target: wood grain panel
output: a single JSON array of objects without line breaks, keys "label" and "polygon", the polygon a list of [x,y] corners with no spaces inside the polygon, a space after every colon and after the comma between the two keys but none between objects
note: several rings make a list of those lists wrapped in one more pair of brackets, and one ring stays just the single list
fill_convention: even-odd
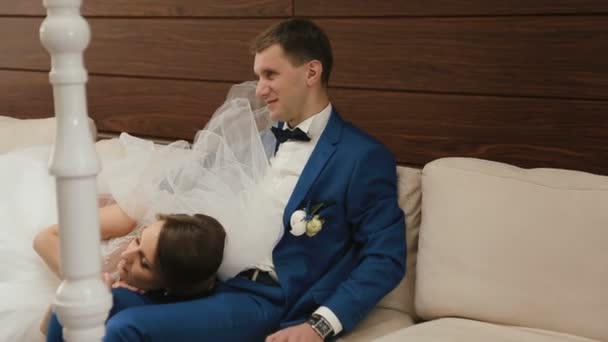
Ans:
[{"label": "wood grain panel", "polygon": [[86,55],[87,64],[92,72],[125,75],[140,75],[211,80],[243,80],[253,78],[253,57],[249,52],[250,41],[262,30],[271,24],[274,20],[125,20],[111,20],[99,19],[91,21],[92,30],[96,35]]},{"label": "wood grain panel", "polygon": [[[114,77],[91,76],[87,87],[89,114],[95,121],[100,131],[120,132],[125,131],[138,135],[170,139],[192,139],[196,131],[204,126],[215,110],[221,105],[231,84],[193,81],[153,80]],[[52,91],[48,81],[48,74],[41,72],[0,71],[0,90],[3,95],[0,105],[0,114],[23,118],[45,117],[55,115],[52,106]]]},{"label": "wood grain panel", "polygon": [[42,46],[39,37],[39,29],[43,19],[39,18],[0,18],[0,67],[45,70],[50,70],[50,58]]},{"label": "wood grain panel", "polygon": [[377,0],[373,1],[363,0],[295,0],[295,15],[313,17],[333,17],[340,16],[344,17],[363,16],[461,16],[494,15],[548,14],[583,13],[608,13],[608,2],[601,0],[511,0],[507,1],[501,0],[464,0],[459,1],[447,0],[429,0],[425,1],[409,0]]},{"label": "wood grain panel", "polygon": [[608,16],[512,17],[489,18],[425,19],[349,19],[319,20],[320,25],[326,29],[333,42],[336,64],[333,85],[364,88],[395,89],[436,92],[479,94],[500,94],[534,96],[549,96],[579,98],[608,98],[608,37]]},{"label": "wood grain panel", "polygon": [[192,140],[195,133],[203,127],[217,108],[222,104],[230,85],[226,83],[214,83],[195,81],[152,80],[134,79],[115,77],[92,77],[90,81],[89,94],[89,108],[90,114],[98,124],[99,130],[104,131],[120,132],[125,131],[138,135],[168,139],[181,139]]},{"label": "wood grain panel", "polygon": [[0,115],[5,116],[12,116],[20,118],[39,118],[53,116],[54,112],[52,98],[52,89],[48,80],[48,73],[44,72],[20,72],[0,70]]},{"label": "wood grain panel", "polygon": [[[89,47],[85,52],[86,66],[90,73],[180,78],[211,80],[244,80],[253,77],[252,67],[254,59],[249,52],[249,44],[258,33],[275,21],[273,20],[206,20],[186,19],[176,20],[154,19],[139,20],[127,19],[89,19],[93,37]],[[37,37],[41,19],[35,18],[0,18],[0,41],[4,41],[0,58],[0,67],[26,69],[47,70],[50,62],[47,54],[41,46]],[[21,32],[18,40],[12,32]]]},{"label": "wood grain panel", "polygon": [[[471,94],[608,99],[608,27],[608,16],[563,16],[558,17],[522,17],[431,19],[336,19],[318,20],[333,40],[336,64],[331,83],[335,86]],[[87,53],[87,67],[92,73],[232,81],[252,78],[252,58],[248,52],[248,44],[255,35],[276,20],[193,20],[189,19],[175,20],[151,19],[145,20],[107,19],[90,19],[94,38]],[[3,42],[0,55],[0,67],[48,70],[48,58],[36,39],[40,18],[0,18],[0,38]],[[20,39],[15,38],[14,31],[22,32]]]},{"label": "wood grain panel", "polygon": [[[505,162],[524,167],[556,167],[582,170],[608,175],[608,101],[556,100],[421,94],[396,92],[342,89],[332,89],[331,94],[335,105],[344,117],[383,141],[395,154],[400,164],[420,166],[436,158],[451,156],[475,157]],[[96,121],[100,131],[118,132],[127,131],[138,135],[171,139],[191,139],[196,131],[202,127],[216,108],[221,104],[230,85],[226,83],[166,80],[153,80],[92,76],[89,83],[89,113]],[[3,97],[0,103],[0,114],[21,117],[42,117],[52,115],[47,73],[0,71],[0,87]]]},{"label": "wood grain panel", "polygon": [[[94,0],[90,1],[83,1],[82,12],[84,16],[151,16],[174,17],[191,17],[195,16],[212,17],[267,17],[288,16],[293,13],[291,0],[174,0]],[[0,14],[9,15],[28,15],[43,16],[47,14],[40,0],[1,0],[0,5]]]},{"label": "wood grain panel", "polygon": [[379,91],[332,89],[333,102],[344,117],[383,141],[395,154],[399,164],[421,166],[436,158],[452,156],[476,157],[509,163],[523,167],[555,167],[582,170],[608,175],[608,101],[556,100],[422,94]]}]

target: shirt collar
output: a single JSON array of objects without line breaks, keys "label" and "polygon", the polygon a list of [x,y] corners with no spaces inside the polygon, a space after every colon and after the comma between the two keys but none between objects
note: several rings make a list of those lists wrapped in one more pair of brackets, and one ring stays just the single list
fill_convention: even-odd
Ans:
[{"label": "shirt collar", "polygon": [[[332,105],[330,102],[323,110],[315,114],[303,121],[294,128],[292,129],[298,128],[307,134],[311,137],[315,137],[319,135],[322,131],[325,125],[328,120],[332,110]],[[284,124],[282,129],[290,129],[288,125]]]}]

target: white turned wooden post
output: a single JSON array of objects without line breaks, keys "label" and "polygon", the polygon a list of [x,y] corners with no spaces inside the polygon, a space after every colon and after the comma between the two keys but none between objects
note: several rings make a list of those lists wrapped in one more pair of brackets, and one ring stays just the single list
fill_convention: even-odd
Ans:
[{"label": "white turned wooden post", "polygon": [[64,328],[64,339],[69,342],[100,341],[104,335],[104,323],[112,303],[111,294],[100,278],[101,264],[99,221],[97,205],[96,177],[100,168],[89,127],[85,87],[88,76],[83,64],[83,52],[90,41],[90,31],[87,22],[80,14],[81,0],[44,0],[44,5],[47,9],[47,15],[40,28],[40,40],[51,56],[50,81],[53,87],[54,105],[57,127],[55,143],[51,159],[50,172],[56,177],[58,212],[61,246],[61,264],[64,279],[58,289],[54,303],[58,317]]}]

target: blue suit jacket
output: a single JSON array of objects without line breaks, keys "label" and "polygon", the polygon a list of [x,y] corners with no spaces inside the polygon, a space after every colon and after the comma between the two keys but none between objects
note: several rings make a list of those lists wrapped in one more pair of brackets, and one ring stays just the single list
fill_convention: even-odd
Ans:
[{"label": "blue suit jacket", "polygon": [[[334,110],[317,144],[298,181],[285,210],[283,220],[286,231],[273,252],[275,268],[285,294],[288,310],[281,323],[283,327],[303,322],[318,306],[326,306],[334,312],[342,324],[345,332],[352,330],[361,319],[392,289],[398,284],[405,274],[405,226],[404,215],[398,204],[396,173],[396,165],[392,155],[385,146],[370,136],[346,122]],[[290,219],[293,212],[305,207],[307,203],[331,203],[320,210],[319,215],[325,221],[322,230],[315,236],[295,236],[290,233]]]}]

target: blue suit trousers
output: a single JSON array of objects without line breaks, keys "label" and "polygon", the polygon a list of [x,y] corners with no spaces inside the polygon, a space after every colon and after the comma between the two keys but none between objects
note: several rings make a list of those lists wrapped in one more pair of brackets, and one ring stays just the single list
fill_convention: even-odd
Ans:
[{"label": "blue suit trousers", "polygon": [[[114,289],[112,293],[114,302],[106,326],[106,335],[103,340],[108,342],[131,341],[263,341],[266,337],[279,329],[279,323],[285,311],[284,296],[281,287],[259,284],[242,277],[237,277],[224,283],[219,283],[212,295],[198,299],[166,304],[157,304],[146,296],[124,289]],[[51,319],[47,341],[62,341],[62,327],[54,313]]]}]

